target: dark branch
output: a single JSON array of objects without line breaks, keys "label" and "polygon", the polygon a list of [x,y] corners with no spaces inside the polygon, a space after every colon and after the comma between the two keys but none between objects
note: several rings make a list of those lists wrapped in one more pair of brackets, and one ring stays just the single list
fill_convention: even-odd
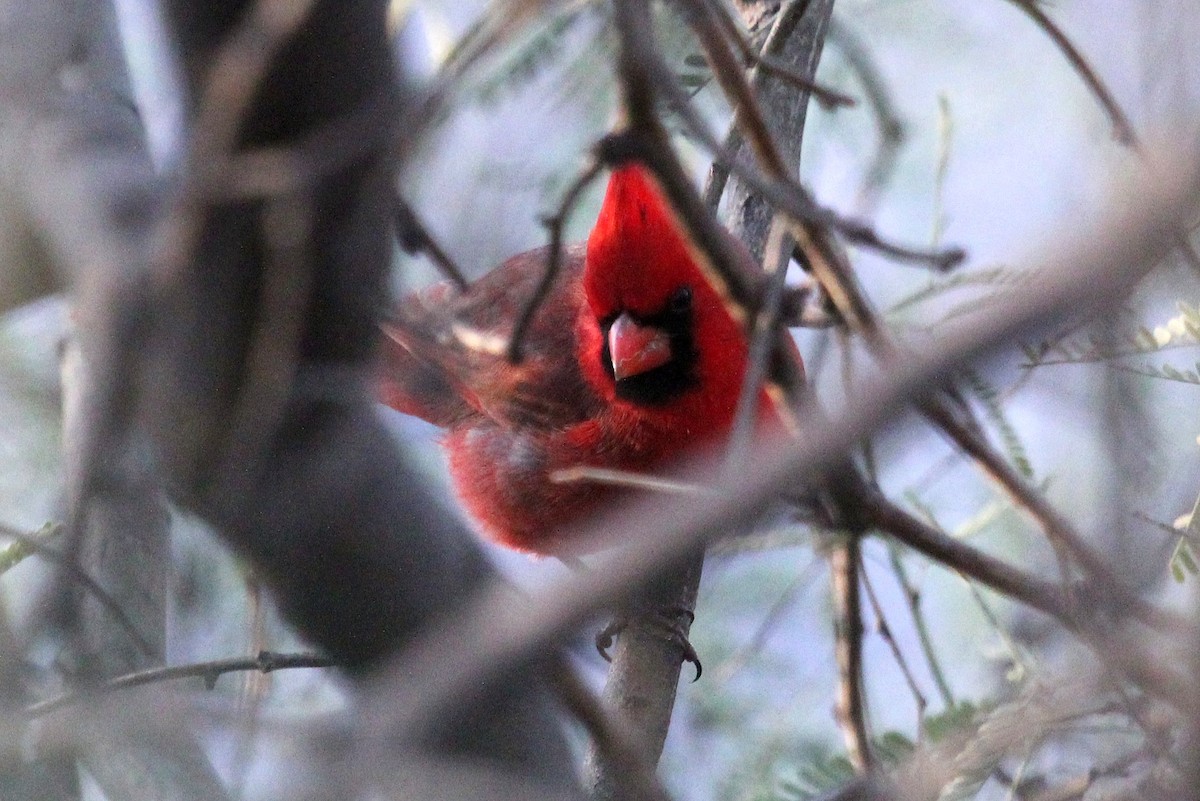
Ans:
[{"label": "dark branch", "polygon": [[1048,35],[1083,80],[1107,114],[1113,127],[1114,135],[1121,144],[1136,146],[1137,138],[1132,125],[1107,87],[1091,65],[1065,34],[1042,9],[1038,0],[1009,0],[1034,21],[1036,25]]},{"label": "dark branch", "polygon": [[887,620],[883,606],[876,593],[865,563],[860,563],[860,578],[876,620],[876,630],[888,646],[898,667],[899,667],[913,697],[917,708],[918,731],[921,730],[928,701],[918,685],[916,678]]},{"label": "dark branch", "polygon": [[563,252],[563,232],[570,215],[583,192],[599,175],[605,164],[600,159],[594,159],[586,165],[568,188],[555,214],[543,221],[549,233],[549,246],[546,267],[533,293],[523,306],[514,324],[507,350],[507,359],[513,363],[519,363],[521,359],[521,344],[538,309],[551,290],[561,268]]},{"label": "dark branch", "polygon": [[397,196],[394,213],[394,224],[401,247],[410,255],[423,252],[428,255],[441,272],[458,287],[459,291],[466,291],[469,285],[464,273],[430,234],[413,209],[402,197]]}]

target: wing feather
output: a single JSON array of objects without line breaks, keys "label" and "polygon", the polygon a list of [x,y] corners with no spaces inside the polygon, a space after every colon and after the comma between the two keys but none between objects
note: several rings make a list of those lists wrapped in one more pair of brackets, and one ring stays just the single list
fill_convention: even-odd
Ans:
[{"label": "wing feather", "polygon": [[391,406],[445,427],[478,415],[515,429],[557,431],[592,416],[600,401],[584,379],[577,363],[576,323],[583,298],[581,280],[584,253],[581,245],[565,249],[561,272],[534,318],[523,343],[521,364],[511,364],[504,355],[516,319],[534,292],[547,264],[548,247],[516,255],[459,293],[450,283],[437,284],[403,300],[393,320],[384,326],[385,350],[380,397]]}]

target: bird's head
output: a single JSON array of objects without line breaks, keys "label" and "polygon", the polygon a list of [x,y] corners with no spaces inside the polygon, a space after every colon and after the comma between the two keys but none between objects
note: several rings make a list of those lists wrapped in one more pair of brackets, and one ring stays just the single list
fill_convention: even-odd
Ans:
[{"label": "bird's head", "polygon": [[597,221],[588,239],[583,284],[587,304],[582,336],[593,382],[605,384],[616,398],[645,406],[665,407],[689,396],[701,396],[705,405],[719,404],[720,409],[696,409],[703,414],[732,415],[745,359],[745,335],[700,270],[675,217],[650,174],[641,165],[627,164],[613,171]]}]

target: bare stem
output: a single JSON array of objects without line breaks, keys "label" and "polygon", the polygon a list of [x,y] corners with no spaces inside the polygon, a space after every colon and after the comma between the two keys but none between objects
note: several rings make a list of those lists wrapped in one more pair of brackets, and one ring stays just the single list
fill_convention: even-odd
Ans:
[{"label": "bare stem", "polygon": [[916,704],[919,732],[923,730],[924,717],[928,702],[921,690],[911,669],[888,623],[882,606],[876,594],[864,563],[860,572],[861,580],[876,619],[876,629],[891,651],[895,660],[903,675]]},{"label": "bare stem", "polygon": [[394,224],[401,247],[409,254],[421,252],[426,253],[442,273],[462,291],[466,291],[469,285],[464,273],[429,232],[414,210],[405,199],[397,195],[394,212]]},{"label": "bare stem", "polygon": [[85,691],[68,693],[33,704],[25,709],[25,716],[29,718],[40,717],[65,707],[93,700],[104,694],[140,686],[185,678],[202,678],[207,689],[212,689],[220,676],[226,673],[244,671],[258,671],[264,674],[283,669],[331,667],[334,663],[326,657],[309,653],[285,654],[261,650],[257,656],[234,658],[182,665],[152,668],[120,676]]},{"label": "bare stem", "polygon": [[902,559],[899,548],[894,544],[889,544],[889,562],[903,593],[911,615],[926,662],[945,706],[949,708],[955,705],[954,696],[935,651],[926,618],[921,605],[921,593],[911,581]]},{"label": "bare stem", "polygon": [[861,564],[861,542],[856,534],[842,534],[843,539],[832,546],[829,556],[833,587],[835,652],[838,669],[838,686],[835,703],[835,716],[841,729],[850,762],[859,773],[867,773],[874,762],[866,721],[866,703],[863,682],[863,637],[864,631],[858,578]]}]

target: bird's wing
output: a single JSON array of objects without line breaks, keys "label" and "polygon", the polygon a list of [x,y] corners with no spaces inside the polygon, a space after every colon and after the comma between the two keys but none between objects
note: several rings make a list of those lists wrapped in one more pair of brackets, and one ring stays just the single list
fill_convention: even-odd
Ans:
[{"label": "bird's wing", "polygon": [[522,361],[514,365],[504,355],[517,317],[532,296],[545,269],[549,251],[543,248],[516,255],[461,292],[448,283],[437,284],[402,300],[393,321],[383,325],[385,356],[379,396],[390,406],[446,427],[479,414],[504,426],[521,429],[561,430],[594,414],[600,401],[582,377],[577,361],[576,324],[583,297],[580,281],[584,248],[577,246],[565,249],[561,271],[545,300],[541,303],[522,342]]}]

